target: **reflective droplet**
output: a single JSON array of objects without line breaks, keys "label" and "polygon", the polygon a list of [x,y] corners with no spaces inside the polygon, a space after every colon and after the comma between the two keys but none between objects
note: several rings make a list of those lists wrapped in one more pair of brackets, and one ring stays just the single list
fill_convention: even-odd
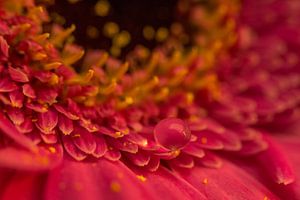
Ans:
[{"label": "reflective droplet", "polygon": [[154,131],[154,137],[157,143],[163,147],[170,150],[177,150],[182,148],[189,142],[191,137],[191,133],[187,123],[180,119],[176,118],[168,118],[161,121],[155,126]]}]

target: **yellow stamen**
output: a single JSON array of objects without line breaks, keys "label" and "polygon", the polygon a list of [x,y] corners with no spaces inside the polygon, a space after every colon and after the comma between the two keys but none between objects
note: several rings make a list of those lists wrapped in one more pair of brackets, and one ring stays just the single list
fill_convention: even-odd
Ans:
[{"label": "yellow stamen", "polygon": [[143,34],[144,38],[148,40],[152,40],[153,39],[155,35],[155,31],[153,27],[149,26],[145,26],[143,29]]},{"label": "yellow stamen", "polygon": [[147,180],[146,177],[145,177],[142,175],[137,175],[137,177],[140,181],[145,182]]},{"label": "yellow stamen", "polygon": [[99,16],[103,17],[108,15],[110,9],[110,5],[108,1],[106,0],[101,0],[97,2],[94,8],[95,13],[98,17]]},{"label": "yellow stamen", "polygon": [[115,181],[112,181],[110,185],[111,190],[114,192],[120,192],[121,191],[121,187],[119,183]]}]

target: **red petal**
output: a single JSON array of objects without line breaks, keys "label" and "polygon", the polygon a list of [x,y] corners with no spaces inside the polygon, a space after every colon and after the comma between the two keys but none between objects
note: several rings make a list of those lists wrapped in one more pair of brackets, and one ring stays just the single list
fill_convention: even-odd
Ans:
[{"label": "red petal", "polygon": [[50,146],[48,147],[41,147],[35,152],[34,153],[23,150],[19,148],[10,147],[2,148],[0,151],[0,166],[3,167],[16,169],[23,170],[40,170],[51,169],[57,166],[61,162],[62,158],[62,151],[63,153],[61,146]]},{"label": "red petal", "polygon": [[150,156],[145,154],[146,153],[139,152],[135,154],[133,154],[127,153],[126,155],[131,161],[133,163],[138,166],[145,166],[149,163],[150,159]]},{"label": "red petal", "polygon": [[18,69],[11,67],[9,67],[8,70],[9,73],[11,78],[15,81],[18,82],[23,82],[21,83],[29,82],[29,78],[28,78],[27,74],[25,74],[22,70],[17,68]]},{"label": "red petal", "polygon": [[15,108],[11,108],[7,110],[7,114],[10,119],[15,125],[19,125],[23,123],[25,119],[24,118],[24,113],[19,109]]},{"label": "red petal", "polygon": [[24,84],[22,87],[23,94],[28,97],[31,98],[36,98],[36,96],[35,92],[31,86],[30,84]]},{"label": "red petal", "polygon": [[243,199],[263,199],[267,197],[269,199],[278,199],[275,195],[266,188],[259,182],[250,176],[244,171],[227,162],[224,161],[224,165],[219,169],[215,169],[204,167],[196,166],[192,169],[188,169],[179,168],[175,169],[178,174],[186,180],[193,186],[206,196],[207,199],[220,199],[224,200]]},{"label": "red petal", "polygon": [[[27,199],[34,200],[38,200],[42,199],[43,195],[42,194],[43,189],[45,180],[46,177],[34,172],[18,172],[8,179],[8,181],[5,181],[5,187],[3,187],[3,191],[1,191],[1,199],[4,200],[12,200],[10,199],[18,200]],[[18,188],[18,192],[16,192],[16,188]]]},{"label": "red petal", "polygon": [[68,118],[61,115],[59,115],[59,117],[58,126],[61,132],[65,135],[70,135],[73,131],[73,121]]},{"label": "red petal", "polygon": [[0,61],[1,59],[3,60],[7,60],[7,59],[9,55],[9,50],[8,52],[9,46],[6,40],[1,36],[0,37]]},{"label": "red petal", "polygon": [[74,133],[73,131],[75,137],[72,137],[74,143],[79,149],[87,154],[91,154],[95,151],[96,147],[96,143],[94,138],[95,136],[91,135],[93,134],[84,129],[83,128],[77,127],[76,129],[75,127]]},{"label": "red petal", "polygon": [[120,151],[113,149],[110,147],[109,147],[104,156],[105,158],[111,161],[116,161],[120,159],[121,158],[121,154]]},{"label": "red petal", "polygon": [[203,149],[198,147],[199,146],[192,144],[194,143],[191,143],[188,145],[182,150],[183,152],[196,157],[199,158],[200,158],[204,157],[205,153]]},{"label": "red petal", "polygon": [[40,133],[40,135],[43,141],[47,144],[53,144],[57,143],[58,139],[56,134],[54,131],[54,134],[46,134]]},{"label": "red petal", "polygon": [[36,125],[43,133],[48,134],[52,133],[52,131],[56,126],[58,122],[58,116],[57,112],[50,109],[48,112],[43,113],[39,113],[38,115],[38,119],[36,123]]},{"label": "red petal", "polygon": [[0,92],[11,92],[17,89],[18,88],[15,83],[10,80],[6,78],[4,78],[0,80]]},{"label": "red petal", "polygon": [[153,155],[150,159],[149,163],[147,165],[146,167],[145,165],[146,169],[147,169],[152,172],[156,171],[159,167],[160,165],[160,159],[154,156]]},{"label": "red petal", "polygon": [[45,187],[45,200],[60,200],[64,199],[69,200],[80,200],[84,199],[89,200],[112,199],[131,199],[156,200],[156,193],[153,192],[149,193],[146,189],[144,185],[136,176],[133,172],[120,162],[111,162],[105,159],[100,159],[94,163],[68,161],[66,160],[62,166],[54,170],[49,173],[48,181]]},{"label": "red petal", "polygon": [[23,93],[20,93],[22,92],[16,90],[16,91],[11,92],[9,93],[9,97],[11,101],[11,105],[14,107],[18,108],[22,108],[23,106],[24,97]]},{"label": "red petal", "polygon": [[69,137],[71,136],[64,136],[62,137],[63,145],[65,149],[71,157],[72,157],[76,160],[79,161],[84,160],[87,156],[86,154],[78,149],[73,142],[73,140]]},{"label": "red petal", "polygon": [[183,154],[181,153],[178,157],[171,161],[171,164],[174,165],[179,166],[177,167],[188,168],[193,168],[194,166],[194,161],[192,157],[187,155],[188,154]]},{"label": "red petal", "polygon": [[6,135],[12,139],[17,143],[22,146],[33,151],[36,151],[37,149],[33,142],[24,135],[17,131],[17,130],[13,124],[6,118],[4,114],[0,111],[0,130]]},{"label": "red petal", "polygon": [[97,146],[94,152],[93,151],[93,156],[96,156],[94,157],[99,158],[103,156],[106,152],[108,150],[106,142],[102,137],[95,136],[95,141],[97,145]]},{"label": "red petal", "polygon": [[78,120],[79,118],[78,116],[66,110],[63,106],[55,104],[54,107],[57,111],[63,114],[67,117],[72,120]]},{"label": "red petal", "polygon": [[143,185],[145,189],[150,190],[152,194],[154,194],[157,199],[172,199],[177,200],[175,199],[194,200],[208,200],[205,196],[205,192],[201,192],[194,187],[185,180],[171,171],[161,166],[158,170],[153,173],[143,170],[135,169],[136,174],[144,176],[145,181],[143,181]]},{"label": "red petal", "polygon": [[194,144],[198,146],[200,148],[210,149],[215,150],[223,149],[224,147],[223,143],[218,135],[219,134],[214,133],[210,131],[194,131],[193,134],[195,134],[198,138],[198,139]]},{"label": "red petal", "polygon": [[111,138],[107,138],[107,143],[108,141],[109,145],[121,151],[130,152],[128,153],[133,153],[133,154],[138,152],[138,146],[135,144],[122,138],[118,139]]},{"label": "red petal", "polygon": [[222,166],[222,162],[221,159],[214,155],[214,154],[207,151],[206,150],[205,155],[203,158],[199,159],[199,162],[203,165],[207,167],[216,168],[220,168]]},{"label": "red petal", "polygon": [[19,132],[24,133],[28,133],[32,131],[33,129],[33,124],[31,119],[26,118],[25,120],[21,125],[17,126],[16,127]]},{"label": "red petal", "polygon": [[260,161],[264,167],[266,171],[266,173],[269,173],[272,177],[278,184],[282,184],[286,185],[292,183],[295,179],[295,175],[293,170],[289,161],[283,153],[283,152],[279,146],[267,136],[264,136],[265,140],[267,141],[269,146],[267,150],[258,155]]}]

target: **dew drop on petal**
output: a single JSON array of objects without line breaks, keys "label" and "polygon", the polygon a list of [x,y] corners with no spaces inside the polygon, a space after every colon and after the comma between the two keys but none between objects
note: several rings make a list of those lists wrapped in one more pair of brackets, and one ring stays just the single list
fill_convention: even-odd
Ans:
[{"label": "dew drop on petal", "polygon": [[180,119],[176,118],[167,118],[163,120],[162,120],[155,126],[154,131],[154,137],[157,143],[163,147],[170,150],[177,150],[183,148],[190,140],[191,136],[191,132],[187,124],[187,123]]}]

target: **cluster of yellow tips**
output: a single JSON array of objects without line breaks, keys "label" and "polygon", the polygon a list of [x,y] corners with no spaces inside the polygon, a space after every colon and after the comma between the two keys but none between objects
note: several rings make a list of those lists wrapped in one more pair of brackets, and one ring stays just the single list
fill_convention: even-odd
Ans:
[{"label": "cluster of yellow tips", "polygon": [[[66,86],[75,84],[85,86],[90,85],[93,89],[83,97],[75,100],[88,106],[92,106],[106,101],[112,99],[116,102],[116,106],[120,109],[133,105],[137,105],[145,100],[148,100],[157,102],[166,100],[169,96],[179,92],[186,94],[187,102],[194,102],[194,92],[200,89],[205,89],[209,91],[214,98],[218,98],[219,94],[217,77],[212,69],[215,65],[219,57],[226,54],[226,49],[230,48],[235,42],[235,23],[234,19],[235,15],[238,11],[238,2],[229,0],[215,0],[213,3],[215,9],[206,9],[200,4],[190,5],[189,9],[191,13],[187,20],[192,26],[196,26],[202,32],[190,33],[184,32],[184,26],[178,22],[174,22],[169,29],[162,27],[157,30],[146,24],[143,30],[143,34],[146,39],[150,40],[154,38],[158,41],[164,41],[160,47],[151,51],[145,47],[141,46],[137,46],[128,56],[129,59],[123,63],[113,58],[107,53],[103,51],[98,54],[96,59],[87,62],[88,66],[81,67],[83,70],[70,80],[66,81]],[[53,45],[59,49],[61,49],[60,54],[61,60],[51,61],[45,59],[45,55],[36,55],[36,60],[40,61],[38,65],[46,70],[51,70],[63,64],[72,69],[72,65],[84,57],[84,49],[72,43],[72,33],[75,29],[74,25],[66,29],[59,28],[53,29],[52,34],[42,33],[33,37],[33,39],[45,47]],[[111,38],[113,42],[110,53],[116,55],[120,53],[120,49],[126,46],[132,38],[128,32],[119,28],[118,24],[112,22],[108,22],[102,27],[104,35]],[[95,13],[100,16],[106,16],[109,12],[110,6],[108,1],[104,0],[100,0],[95,7]],[[47,15],[42,7],[33,7],[32,12],[28,12],[31,19],[40,20],[42,16]],[[88,27],[87,34],[91,37],[98,37],[99,32],[96,27]],[[53,84],[57,83],[58,77],[53,77]],[[183,0],[179,2],[179,6],[189,1]],[[190,44],[189,48],[184,47],[188,40]],[[225,27],[222,23],[226,23]]]}]

